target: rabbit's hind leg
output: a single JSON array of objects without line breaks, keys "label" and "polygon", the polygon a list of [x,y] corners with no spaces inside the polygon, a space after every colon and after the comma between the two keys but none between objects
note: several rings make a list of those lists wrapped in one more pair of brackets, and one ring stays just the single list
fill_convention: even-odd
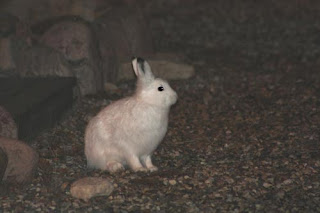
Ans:
[{"label": "rabbit's hind leg", "polygon": [[151,155],[149,155],[141,157],[141,160],[142,162],[150,172],[153,172],[158,170],[158,169],[157,167],[153,165],[151,158]]},{"label": "rabbit's hind leg", "polygon": [[119,171],[124,170],[124,166],[119,162],[115,161],[110,161],[106,163],[105,170],[107,170],[112,173]]},{"label": "rabbit's hind leg", "polygon": [[148,171],[147,169],[143,167],[138,157],[134,155],[129,155],[131,156],[127,158],[127,162],[131,169],[136,172],[140,171],[144,172]]}]

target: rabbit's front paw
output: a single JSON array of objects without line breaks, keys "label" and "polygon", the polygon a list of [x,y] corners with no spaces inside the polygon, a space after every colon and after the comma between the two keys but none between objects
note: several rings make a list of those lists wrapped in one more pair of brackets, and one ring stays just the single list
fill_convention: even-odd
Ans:
[{"label": "rabbit's front paw", "polygon": [[141,167],[136,167],[138,168],[133,168],[133,171],[136,172],[146,172],[149,170],[147,168]]},{"label": "rabbit's front paw", "polygon": [[110,161],[112,162],[107,162],[106,166],[106,170],[107,170],[112,173],[119,171],[124,170],[124,168],[122,164],[118,162],[114,161]]},{"label": "rabbit's front paw", "polygon": [[146,168],[149,170],[147,171],[153,172],[158,171],[158,168],[155,166],[150,167]]}]

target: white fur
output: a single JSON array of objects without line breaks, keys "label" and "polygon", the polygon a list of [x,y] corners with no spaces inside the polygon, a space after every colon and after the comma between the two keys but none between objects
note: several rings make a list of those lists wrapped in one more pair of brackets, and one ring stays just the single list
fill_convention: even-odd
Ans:
[{"label": "white fur", "polygon": [[[111,171],[112,172],[123,169],[126,164],[135,171],[154,171],[158,169],[152,164],[151,157],[152,154],[164,137],[166,133],[168,124],[169,107],[177,101],[177,94],[171,88],[167,82],[163,80],[154,78],[149,65],[146,61],[134,59],[132,63],[134,71],[138,79],[136,91],[133,96],[121,99],[111,104],[98,113],[89,123],[86,129],[85,136],[85,154],[87,159],[88,167]],[[162,92],[157,90],[161,85],[164,89]]]}]

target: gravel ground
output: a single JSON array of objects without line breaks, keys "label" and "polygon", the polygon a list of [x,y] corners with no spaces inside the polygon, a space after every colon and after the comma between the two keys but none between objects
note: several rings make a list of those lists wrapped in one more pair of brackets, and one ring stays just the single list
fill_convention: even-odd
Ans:
[{"label": "gravel ground", "polygon": [[[7,188],[7,195],[0,197],[0,208],[5,212],[157,212],[320,212],[320,79],[319,16],[316,12],[303,10],[299,13],[283,13],[266,6],[253,7],[249,2],[233,7],[223,5],[204,2],[196,5],[185,4],[183,8],[173,3],[166,5],[156,5],[158,10],[149,9],[150,21],[157,48],[161,51],[185,54],[187,62],[195,66],[197,75],[189,80],[171,82],[171,86],[176,90],[179,96],[179,102],[171,109],[169,129],[166,137],[154,155],[154,164],[159,167],[159,171],[151,173],[135,173],[127,170],[116,174],[105,172],[87,170],[83,149],[84,148],[83,135],[88,118],[112,101],[132,93],[134,86],[133,82],[120,84],[118,94],[113,95],[103,94],[85,98],[75,104],[73,108],[56,127],[45,132],[29,143],[39,151],[40,157],[38,173],[33,183],[23,189]],[[85,176],[96,176],[109,178],[116,187],[110,197],[98,197],[86,202],[71,197],[69,190],[72,182]]]}]

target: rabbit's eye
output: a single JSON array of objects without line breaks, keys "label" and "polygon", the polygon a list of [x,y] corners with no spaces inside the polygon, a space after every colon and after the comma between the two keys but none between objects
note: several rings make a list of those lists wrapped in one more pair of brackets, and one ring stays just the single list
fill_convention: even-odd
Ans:
[{"label": "rabbit's eye", "polygon": [[158,91],[160,91],[160,92],[164,90],[164,88],[165,87],[162,86],[158,87]]}]

